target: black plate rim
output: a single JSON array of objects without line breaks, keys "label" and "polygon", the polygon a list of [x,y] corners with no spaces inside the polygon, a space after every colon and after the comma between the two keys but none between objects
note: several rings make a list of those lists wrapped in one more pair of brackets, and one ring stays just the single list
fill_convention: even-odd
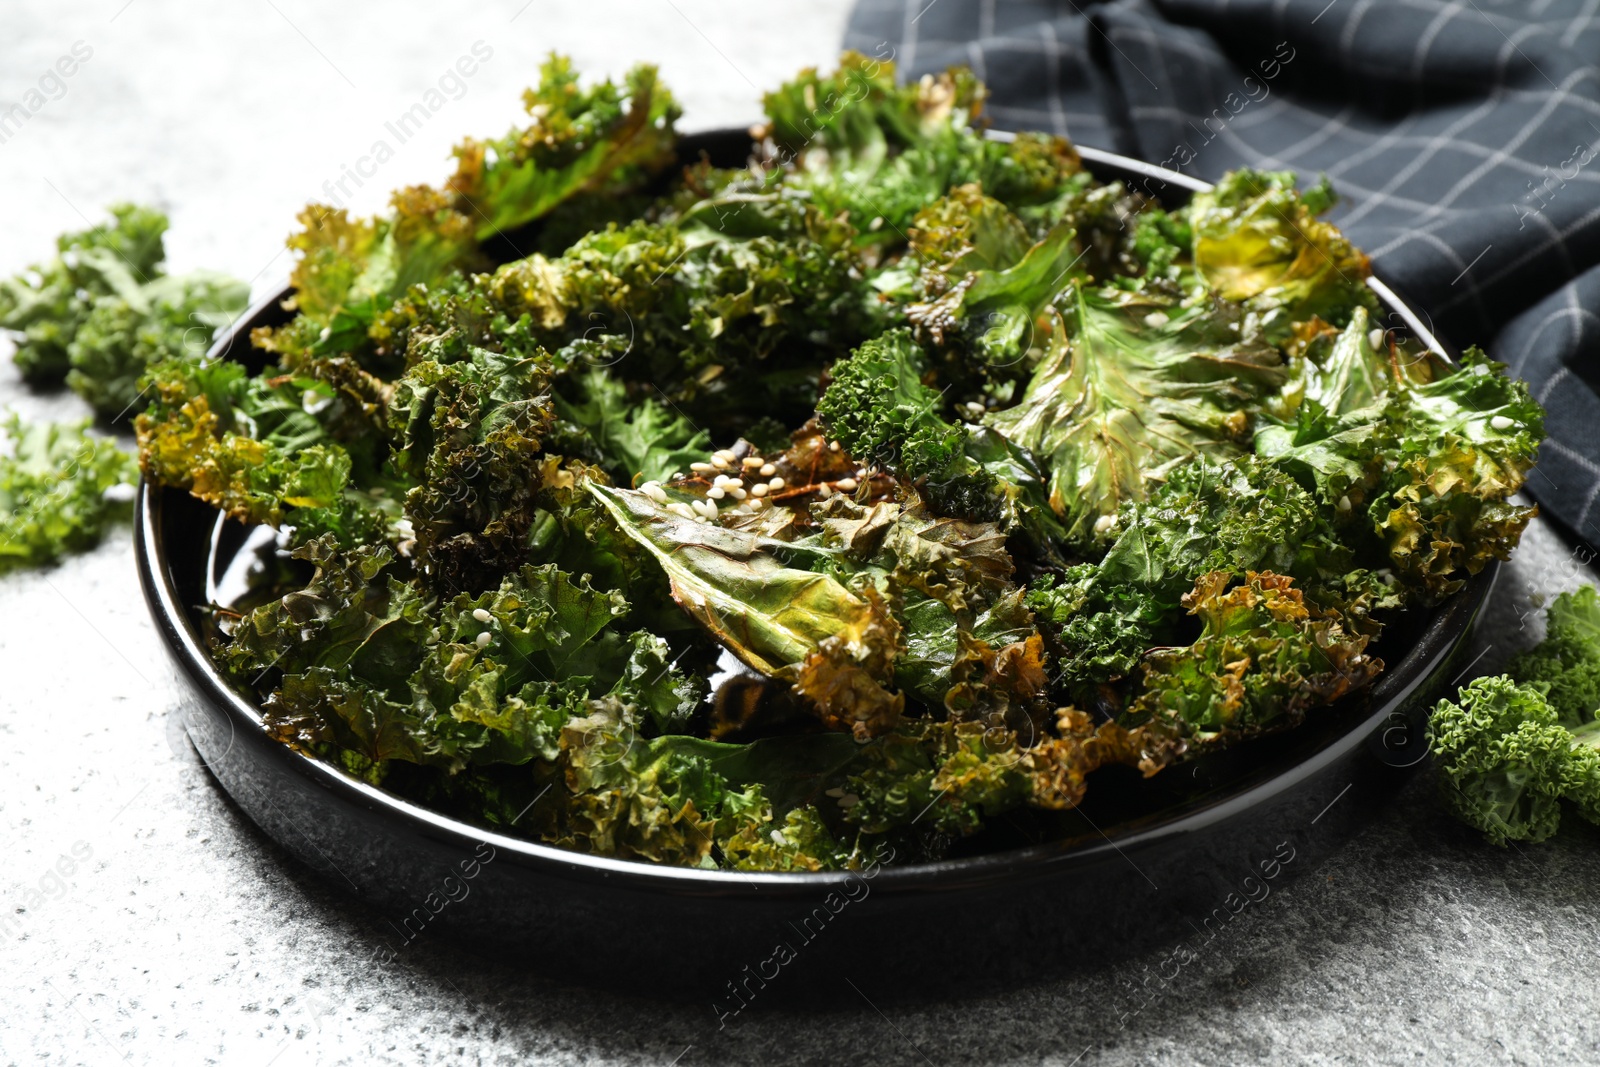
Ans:
[{"label": "black plate rim", "polygon": [[[258,709],[228,685],[211,661],[174,588],[160,528],[163,490],[142,477],[136,499],[134,537],[137,568],[147,604],[167,649],[200,697],[224,712],[235,739],[241,730],[267,742],[280,772],[333,795],[334,799],[380,814],[434,842],[466,852],[485,841],[515,864],[578,882],[693,897],[806,898],[838,883],[839,872],[745,872],[677,867],[578,853],[477,827],[440,814],[351,777],[334,767],[267,738]],[[1095,842],[1055,842],[969,857],[881,868],[875,877],[875,891],[891,895],[923,895],[972,889],[1025,878],[1054,877],[1075,866],[1086,869],[1203,833],[1273,800],[1358,750],[1459,643],[1493,585],[1499,564],[1493,562],[1438,608],[1419,633],[1415,645],[1368,690],[1370,711],[1318,751],[1275,773],[1263,772],[1229,797],[1191,802],[1194,808]],[[1103,150],[1078,146],[1080,157],[1093,169],[1119,170],[1195,192],[1209,190],[1210,183]],[[1441,356],[1450,356],[1413,310],[1379,279],[1367,280],[1388,310],[1399,315],[1422,344]],[[207,359],[223,354],[256,317],[280,304],[292,291],[287,287],[253,304],[213,346]],[[990,131],[991,138],[1010,140],[1009,133]]]}]

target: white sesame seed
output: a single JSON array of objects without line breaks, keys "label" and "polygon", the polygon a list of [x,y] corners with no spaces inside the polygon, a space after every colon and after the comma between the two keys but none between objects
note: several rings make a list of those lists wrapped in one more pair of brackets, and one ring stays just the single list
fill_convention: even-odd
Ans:
[{"label": "white sesame seed", "polygon": [[1514,420],[1504,415],[1497,415],[1490,419],[1490,427],[1497,431],[1504,431],[1512,428],[1515,424]]},{"label": "white sesame seed", "polygon": [[841,808],[848,809],[853,807],[858,804],[860,800],[859,796],[852,793],[848,793],[838,799],[838,804]]},{"label": "white sesame seed", "polygon": [[665,504],[668,498],[662,487],[657,482],[651,481],[646,483],[641,487],[643,492],[653,501],[658,504]]},{"label": "white sesame seed", "polygon": [[751,498],[746,504],[750,511],[755,512],[760,511],[767,502],[759,498]]},{"label": "white sesame seed", "polygon": [[472,612],[473,616],[478,622],[487,624],[491,621],[493,617],[490,612],[483,608],[477,608]]},{"label": "white sesame seed", "polygon": [[725,495],[725,491],[723,487],[719,485],[713,487],[707,492],[707,496],[711,499],[716,500],[722,499]]},{"label": "white sesame seed", "polygon": [[841,450],[840,442],[836,441],[830,442],[828,447],[830,452],[837,452]]},{"label": "white sesame seed", "polygon": [[758,498],[766,495],[770,486],[764,483],[758,483],[749,490],[750,495]]},{"label": "white sesame seed", "polygon": [[741,486],[735,485],[728,487],[727,492],[733,499],[742,501],[747,497],[747,491]]},{"label": "white sesame seed", "polygon": [[822,483],[819,488],[819,495],[824,499],[830,499],[833,495],[833,491],[827,483]]},{"label": "white sesame seed", "polygon": [[486,647],[492,639],[492,633],[485,631],[478,634],[475,640],[478,647],[481,648]]},{"label": "white sesame seed", "polygon": [[747,469],[756,469],[763,466],[764,460],[758,456],[746,456],[742,461],[742,466]]},{"label": "white sesame seed", "polygon": [[1115,515],[1103,514],[1096,519],[1094,526],[1094,532],[1098,534],[1102,534],[1114,527],[1116,523]]},{"label": "white sesame seed", "polygon": [[834,798],[839,798],[843,796],[845,792],[844,787],[835,787],[825,790],[825,795]]},{"label": "white sesame seed", "polygon": [[835,484],[838,489],[845,492],[852,492],[858,487],[858,483],[856,479],[852,477],[847,477],[838,480]]},{"label": "white sesame seed", "polygon": [[1351,510],[1352,504],[1348,496],[1343,494],[1337,503],[1337,509],[1342,512]]},{"label": "white sesame seed", "polygon": [[709,473],[714,469],[713,465],[709,463],[700,462],[690,463],[690,470],[696,473]]},{"label": "white sesame seed", "polygon": [[759,467],[759,473],[765,477],[770,477],[776,473],[776,466],[770,463],[765,463]]},{"label": "white sesame seed", "polygon": [[1154,311],[1144,317],[1145,324],[1153,328],[1158,328],[1167,324],[1169,320],[1168,316],[1164,312],[1158,311]]},{"label": "white sesame seed", "polygon": [[779,490],[784,488],[786,484],[785,480],[780,476],[773,476],[767,484],[772,490]]},{"label": "white sesame seed", "polygon": [[784,846],[788,843],[781,831],[775,829],[770,832],[770,838],[775,845]]},{"label": "white sesame seed", "polygon": [[695,518],[695,513],[688,504],[681,502],[675,502],[667,506],[668,510],[684,518]]},{"label": "white sesame seed", "polygon": [[721,458],[730,463],[734,462],[736,458],[735,454],[730,449],[720,449],[713,453],[713,458]]},{"label": "white sesame seed", "polygon": [[1380,328],[1374,328],[1369,332],[1368,339],[1370,347],[1374,349],[1378,349],[1383,347],[1384,337],[1384,331]]},{"label": "white sesame seed", "polygon": [[718,470],[726,470],[730,464],[730,460],[726,459],[720,455],[713,455],[711,462],[712,466]]}]

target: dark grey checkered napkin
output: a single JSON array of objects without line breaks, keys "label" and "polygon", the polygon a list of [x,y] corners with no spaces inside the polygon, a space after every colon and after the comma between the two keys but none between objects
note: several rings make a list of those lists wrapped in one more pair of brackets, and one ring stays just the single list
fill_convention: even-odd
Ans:
[{"label": "dark grey checkered napkin", "polygon": [[1240,165],[1328,174],[1344,199],[1334,217],[1388,280],[1458,347],[1479,342],[1528,380],[1549,411],[1549,438],[1529,487],[1544,509],[1586,539],[1600,534],[1600,229],[1600,0],[1038,0],[861,0],[851,19],[846,45],[880,56],[890,44],[905,76],[969,64],[992,88],[991,117],[1000,128],[1041,128],[1209,179]]}]

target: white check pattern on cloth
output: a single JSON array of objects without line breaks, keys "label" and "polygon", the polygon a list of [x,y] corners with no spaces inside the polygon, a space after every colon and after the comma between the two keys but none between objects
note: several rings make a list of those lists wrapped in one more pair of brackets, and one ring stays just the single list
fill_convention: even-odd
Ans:
[{"label": "white check pattern on cloth", "polygon": [[1342,199],[1332,218],[1373,258],[1374,268],[1455,345],[1482,344],[1529,381],[1548,411],[1548,440],[1528,489],[1551,514],[1581,536],[1600,539],[1600,123],[1600,0],[993,0],[861,0],[851,18],[845,46],[877,54],[891,44],[905,78],[963,63],[983,75],[993,95],[986,113],[1000,129],[1044,129],[1209,179],[1240,166],[1328,174]]}]

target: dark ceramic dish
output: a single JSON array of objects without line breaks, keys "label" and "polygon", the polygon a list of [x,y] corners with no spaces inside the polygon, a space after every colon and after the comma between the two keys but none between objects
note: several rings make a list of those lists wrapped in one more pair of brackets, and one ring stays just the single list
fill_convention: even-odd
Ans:
[{"label": "dark ceramic dish", "polygon": [[[878,868],[860,874],[742,874],[664,867],[572,853],[454,821],[349,777],[268,738],[255,706],[225,684],[206,653],[199,610],[213,594],[221,548],[242,543],[244,530],[184,493],[143,484],[137,501],[136,551],[144,593],[183,683],[182,721],[205,764],[243,812],[292,856],[380,911],[372,952],[380,963],[418,938],[456,939],[515,958],[547,976],[713,1003],[720,1012],[800,997],[856,997],[847,979],[875,998],[934,995],[1106,958],[1158,936],[1209,939],[1239,913],[1324,855],[1387,801],[1423,756],[1426,709],[1463,667],[1457,655],[1492,582],[1493,570],[1480,574],[1430,617],[1395,623],[1378,649],[1390,665],[1371,690],[1292,732],[1239,747],[1222,760],[1179,766],[1143,783],[1102,770],[1083,809],[1047,827],[1018,820],[983,844],[989,850],[930,864]],[[1112,154],[1082,148],[1084,161],[1100,179],[1122,179],[1176,206],[1204,183]],[[260,361],[247,340],[252,327],[284,321],[280,295],[255,306],[213,350],[213,357]],[[742,132],[686,137],[682,156],[740,166],[751,148]],[[1386,325],[1439,352],[1438,342],[1386,286],[1371,283],[1389,313]]]}]

